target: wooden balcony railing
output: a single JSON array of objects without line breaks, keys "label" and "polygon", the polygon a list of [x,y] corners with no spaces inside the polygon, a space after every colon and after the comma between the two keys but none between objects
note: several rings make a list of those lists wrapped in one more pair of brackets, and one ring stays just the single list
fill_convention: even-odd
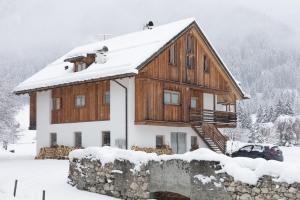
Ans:
[{"label": "wooden balcony railing", "polygon": [[236,113],[232,112],[221,111],[217,111],[204,109],[191,109],[190,112],[190,121],[192,122],[196,122],[215,123],[230,124],[234,124],[237,122],[237,118]]},{"label": "wooden balcony railing", "polygon": [[216,125],[204,123],[202,126],[203,133],[204,138],[210,138],[220,150],[224,153],[226,150],[226,143],[228,139],[227,137],[221,134],[219,130],[214,126]]}]

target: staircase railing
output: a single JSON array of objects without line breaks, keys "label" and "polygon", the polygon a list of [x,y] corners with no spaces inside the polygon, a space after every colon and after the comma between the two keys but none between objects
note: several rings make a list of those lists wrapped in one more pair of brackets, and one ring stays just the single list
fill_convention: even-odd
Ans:
[{"label": "staircase railing", "polygon": [[204,138],[210,138],[223,153],[225,153],[226,149],[226,143],[228,139],[223,135],[221,133],[215,126],[216,125],[204,123],[202,125],[203,134]]}]

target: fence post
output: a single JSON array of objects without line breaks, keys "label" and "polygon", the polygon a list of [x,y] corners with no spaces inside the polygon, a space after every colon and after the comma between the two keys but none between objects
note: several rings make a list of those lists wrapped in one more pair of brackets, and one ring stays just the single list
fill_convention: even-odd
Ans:
[{"label": "fence post", "polygon": [[18,180],[16,178],[14,186],[14,194],[13,192],[14,198],[16,196],[17,186]]},{"label": "fence post", "polygon": [[43,190],[42,200],[45,200],[45,190]]}]

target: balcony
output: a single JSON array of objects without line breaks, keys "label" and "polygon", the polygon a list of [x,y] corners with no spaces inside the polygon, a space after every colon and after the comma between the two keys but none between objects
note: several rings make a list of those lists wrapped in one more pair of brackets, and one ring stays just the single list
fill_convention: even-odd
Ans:
[{"label": "balcony", "polygon": [[200,122],[211,123],[215,124],[220,127],[236,127],[237,117],[236,113],[235,112],[219,111],[214,110],[198,109],[190,109],[190,122],[195,123]]}]

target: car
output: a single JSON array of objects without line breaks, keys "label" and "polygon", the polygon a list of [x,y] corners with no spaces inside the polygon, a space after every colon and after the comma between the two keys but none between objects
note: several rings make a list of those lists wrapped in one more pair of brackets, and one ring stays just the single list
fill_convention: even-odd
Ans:
[{"label": "car", "polygon": [[278,146],[274,146],[260,145],[255,144],[253,145],[248,145],[244,146],[230,155],[233,157],[240,157],[259,158],[263,158],[267,160],[272,160],[283,161],[283,156],[282,152],[279,148]]}]

